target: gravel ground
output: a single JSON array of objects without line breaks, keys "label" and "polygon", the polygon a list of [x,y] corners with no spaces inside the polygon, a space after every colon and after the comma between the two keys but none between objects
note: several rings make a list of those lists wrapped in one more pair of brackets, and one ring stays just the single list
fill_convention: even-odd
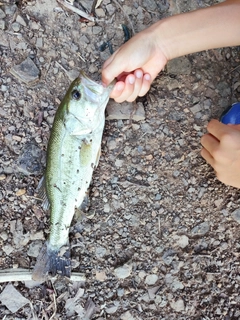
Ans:
[{"label": "gravel ground", "polygon": [[[200,156],[200,138],[206,131],[206,125],[211,118],[218,118],[226,107],[237,100],[240,92],[239,71],[239,48],[225,48],[191,55],[171,61],[154,83],[149,93],[137,101],[138,110],[131,120],[132,104],[119,105],[111,101],[108,108],[108,118],[102,144],[102,154],[99,165],[94,175],[90,195],[91,203],[89,211],[85,216],[74,220],[71,229],[71,242],[74,267],[73,271],[84,275],[87,280],[70,282],[65,279],[55,279],[39,285],[26,281],[3,282],[0,286],[0,319],[109,319],[132,320],[159,319],[164,320],[179,319],[240,319],[239,274],[239,230],[240,216],[238,190],[225,186],[216,179],[213,171]],[[0,265],[1,269],[30,269],[34,266],[37,255],[49,232],[49,215],[41,210],[35,191],[44,169],[46,147],[55,112],[69,85],[82,68],[94,79],[100,79],[100,70],[103,62],[110,55],[109,48],[99,51],[109,39],[115,51],[124,41],[123,23],[133,33],[142,30],[160,18],[213,4],[218,1],[188,1],[122,0],[103,0],[96,12],[98,22],[86,22],[74,13],[62,9],[55,0],[17,1],[0,1],[0,147]],[[80,1],[86,10],[91,10],[92,1]]]}]

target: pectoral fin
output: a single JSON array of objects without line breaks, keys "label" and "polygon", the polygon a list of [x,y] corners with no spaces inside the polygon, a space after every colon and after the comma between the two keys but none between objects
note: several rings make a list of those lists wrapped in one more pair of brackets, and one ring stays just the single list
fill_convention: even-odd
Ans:
[{"label": "pectoral fin", "polygon": [[45,176],[43,176],[39,182],[38,186],[37,187],[36,192],[39,198],[42,199],[42,203],[41,207],[46,211],[50,208],[50,206],[46,192],[45,180]]}]

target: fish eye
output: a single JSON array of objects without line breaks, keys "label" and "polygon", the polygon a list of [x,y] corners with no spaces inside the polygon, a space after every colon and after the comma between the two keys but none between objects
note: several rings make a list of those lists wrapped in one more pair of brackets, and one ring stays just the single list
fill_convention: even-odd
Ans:
[{"label": "fish eye", "polygon": [[79,100],[81,97],[81,93],[77,90],[76,89],[72,91],[72,98],[75,100]]}]

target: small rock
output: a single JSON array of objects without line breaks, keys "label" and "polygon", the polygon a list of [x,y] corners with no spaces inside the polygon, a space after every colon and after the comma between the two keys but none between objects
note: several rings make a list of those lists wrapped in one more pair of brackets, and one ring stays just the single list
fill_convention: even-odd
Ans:
[{"label": "small rock", "polygon": [[3,30],[4,30],[6,25],[4,20],[0,20],[0,29]]},{"label": "small rock", "polygon": [[27,26],[27,25],[24,19],[19,15],[18,15],[16,19],[16,23],[17,22],[21,25],[25,27]]},{"label": "small rock", "polygon": [[210,228],[209,222],[207,221],[204,222],[194,227],[191,231],[191,235],[194,236],[203,236],[207,234]]},{"label": "small rock", "polygon": [[26,189],[19,189],[18,191],[17,189],[16,196],[21,196],[25,194],[26,193]]},{"label": "small rock", "polygon": [[8,244],[4,246],[3,245],[2,249],[6,254],[7,256],[11,254],[14,250],[14,248],[9,244]]},{"label": "small rock", "polygon": [[31,244],[30,242],[29,248],[27,253],[28,255],[29,256],[33,257],[37,257],[42,247],[42,241],[38,240],[36,240],[37,241],[33,241]]},{"label": "small rock", "polygon": [[188,246],[189,242],[189,238],[187,236],[183,235],[181,236],[175,236],[174,238],[176,241],[176,243],[179,247],[184,248]]},{"label": "small rock", "polygon": [[103,209],[105,213],[109,213],[111,210],[109,203],[107,203],[104,205],[104,209]]},{"label": "small rock", "polygon": [[11,283],[9,283],[4,289],[1,294],[0,296],[0,300],[2,303],[4,305],[13,313],[17,312],[20,309],[25,305],[29,303],[29,300],[25,298],[22,294],[19,293]]},{"label": "small rock", "polygon": [[26,175],[35,174],[35,175],[41,173],[43,170],[43,163],[42,165],[44,155],[42,151],[34,140],[30,140],[32,141],[27,142],[23,149],[22,149],[20,154],[17,160],[17,165],[16,163],[15,170],[18,172],[20,172]]},{"label": "small rock", "polygon": [[177,301],[172,301],[171,300],[170,305],[175,311],[179,312],[184,311],[185,307],[184,302],[182,299],[178,299]]},{"label": "small rock", "polygon": [[6,16],[5,12],[1,9],[0,10],[0,19],[2,19],[6,17]]},{"label": "small rock", "polygon": [[111,3],[107,5],[106,4],[106,8],[110,16],[112,16],[115,12],[116,10],[115,5],[114,7]]},{"label": "small rock", "polygon": [[105,271],[96,271],[96,280],[101,281],[105,281],[107,277]]},{"label": "small rock", "polygon": [[118,159],[116,159],[115,163],[116,167],[122,167],[123,163],[124,163],[124,160]]},{"label": "small rock", "polygon": [[2,231],[0,234],[0,236],[4,241],[8,239],[8,233],[6,231]]},{"label": "small rock", "polygon": [[131,315],[130,311],[127,311],[120,316],[120,320],[135,320],[135,318]]},{"label": "small rock", "polygon": [[28,57],[26,57],[28,58],[18,65],[13,66],[10,70],[11,73],[21,81],[29,85],[34,83],[39,80],[39,73],[40,73],[38,69],[32,60]]},{"label": "small rock", "polygon": [[191,72],[191,64],[188,58],[186,57],[181,57],[179,58],[173,59],[168,62],[167,66],[167,70],[169,74],[177,75],[182,74],[190,74]]},{"label": "small rock", "polygon": [[195,114],[201,111],[202,109],[202,105],[201,107],[200,103],[195,104],[192,108],[191,106],[190,110],[191,110],[193,114]]},{"label": "small rock", "polygon": [[97,247],[95,251],[96,257],[99,258],[103,258],[105,255],[107,251],[106,248],[102,247]]},{"label": "small rock", "polygon": [[102,31],[102,27],[98,26],[93,26],[93,27],[92,31],[93,29],[93,34],[96,35],[101,33]]},{"label": "small rock", "polygon": [[14,22],[14,24],[13,22],[11,26],[14,32],[19,32],[20,30],[20,24],[18,22]]},{"label": "small rock", "polygon": [[101,18],[105,17],[105,13],[103,9],[102,8],[98,8],[95,10],[97,17],[101,17]]},{"label": "small rock", "polygon": [[130,276],[132,269],[132,265],[130,265],[126,264],[122,266],[117,268],[114,270],[114,274],[115,274],[117,278],[122,279],[124,279],[128,277],[129,276]]},{"label": "small rock", "polygon": [[236,210],[231,213],[233,214],[231,214],[233,219],[238,223],[240,224],[240,209],[236,209]]},{"label": "small rock", "polygon": [[43,38],[37,38],[36,43],[36,47],[41,48],[43,47]]},{"label": "small rock", "polygon": [[[122,120],[127,119],[131,119],[135,121],[140,121],[145,119],[145,113],[144,109],[143,104],[139,102],[139,103],[133,105],[133,103],[128,102],[124,102],[120,104],[115,102],[114,100],[110,100],[107,106],[106,110],[108,115],[106,118],[108,120],[117,120],[121,119]],[[137,106],[136,110],[135,111],[135,106]]]},{"label": "small rock", "polygon": [[106,313],[110,314],[114,314],[117,310],[119,306],[119,302],[117,301],[116,300],[115,304],[105,309]]},{"label": "small rock", "polygon": [[145,283],[148,285],[153,285],[157,282],[158,278],[159,277],[155,274],[150,274],[152,275],[148,275],[145,280]]}]

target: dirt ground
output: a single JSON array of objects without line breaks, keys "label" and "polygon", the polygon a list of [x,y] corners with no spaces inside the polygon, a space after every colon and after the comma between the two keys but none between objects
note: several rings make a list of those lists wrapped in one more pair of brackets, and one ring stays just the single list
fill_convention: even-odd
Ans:
[{"label": "dirt ground", "polygon": [[[41,284],[25,281],[2,282],[0,286],[0,319],[119,319],[123,320],[240,319],[239,274],[239,256],[240,252],[239,231],[240,225],[239,190],[224,185],[216,179],[213,171],[200,156],[200,138],[206,131],[206,125],[210,119],[219,117],[224,109],[239,98],[240,86],[239,75],[240,57],[238,48],[225,48],[190,55],[170,62],[167,67],[154,82],[150,91],[145,97],[137,100],[141,111],[141,118],[129,119],[129,115],[121,117],[110,108],[108,116],[114,120],[107,120],[102,143],[102,153],[99,165],[94,174],[90,195],[91,203],[89,211],[84,217],[73,220],[70,236],[74,272],[83,275],[83,281],[69,281],[65,279],[54,279]],[[84,21],[75,13],[68,11],[53,0],[22,1],[4,0],[0,2],[0,150],[0,266],[4,280],[4,269],[32,269],[39,251],[49,232],[49,215],[42,210],[35,191],[44,169],[46,148],[55,112],[69,85],[82,68],[92,79],[99,80],[102,64],[110,54],[108,47],[103,50],[104,44],[110,40],[114,51],[125,41],[122,24],[126,25],[132,34],[167,16],[210,5],[218,1],[204,1],[166,0],[162,1],[148,0],[103,0],[96,11],[97,22]],[[78,5],[81,10],[91,11],[92,1],[80,1],[84,8]],[[121,110],[124,106],[110,101],[111,106]]]}]

